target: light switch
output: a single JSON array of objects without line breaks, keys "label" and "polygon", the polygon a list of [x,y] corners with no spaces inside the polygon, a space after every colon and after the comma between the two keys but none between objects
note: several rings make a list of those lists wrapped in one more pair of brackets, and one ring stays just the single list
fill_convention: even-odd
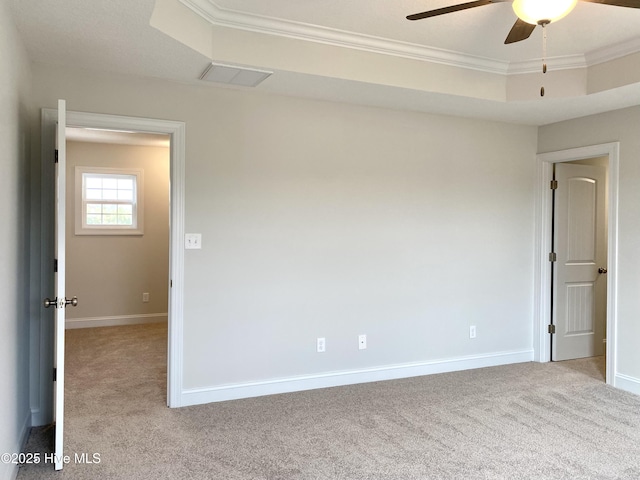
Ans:
[{"label": "light switch", "polygon": [[202,249],[202,235],[198,233],[186,233],[185,236],[185,249]]}]

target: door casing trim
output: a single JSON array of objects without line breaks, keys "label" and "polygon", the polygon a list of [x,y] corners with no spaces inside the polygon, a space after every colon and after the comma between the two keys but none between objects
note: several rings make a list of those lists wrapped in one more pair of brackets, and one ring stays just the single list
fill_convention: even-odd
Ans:
[{"label": "door casing trim", "polygon": [[[181,406],[181,396],[183,381],[183,321],[184,299],[184,216],[186,137],[186,126],[185,122],[94,113],[67,111],[67,126],[150,133],[161,133],[170,135],[170,227],[169,272],[168,341],[167,376],[167,405],[172,408]],[[38,325],[32,336],[32,343],[37,342],[41,348],[38,358],[32,358],[32,387],[38,384],[31,396],[32,425],[41,425],[50,422],[52,405],[47,394],[52,382],[47,358],[52,351],[52,347],[48,347],[51,330],[46,326],[47,316],[41,307]],[[47,205],[50,189],[47,185],[50,178],[48,162],[52,162],[53,156],[51,131],[55,129],[57,109],[42,109],[41,126],[41,224],[41,268],[40,295],[49,287],[45,277],[50,270],[50,266],[47,261],[47,240],[51,233],[50,218]]]},{"label": "door casing trim", "polygon": [[617,289],[618,255],[618,206],[619,184],[619,142],[608,143],[538,154],[537,159],[537,177],[535,225],[534,336],[534,360],[540,362],[549,362],[551,355],[550,335],[546,328],[551,322],[551,266],[548,255],[551,251],[552,213],[552,192],[549,186],[553,175],[553,164],[605,156],[608,157],[608,198],[607,313],[606,383],[615,386],[617,350]]}]

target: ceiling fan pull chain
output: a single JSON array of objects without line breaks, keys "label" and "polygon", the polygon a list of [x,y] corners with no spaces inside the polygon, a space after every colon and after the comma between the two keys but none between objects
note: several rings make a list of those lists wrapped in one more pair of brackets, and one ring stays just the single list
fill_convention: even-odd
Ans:
[{"label": "ceiling fan pull chain", "polygon": [[[546,25],[550,22],[546,21],[540,21],[539,23],[542,28],[542,39],[543,43],[542,48],[542,73],[545,74],[547,73],[547,66],[546,62],[547,50],[547,42]],[[544,96],[545,92],[544,85],[540,88],[540,96]]]}]

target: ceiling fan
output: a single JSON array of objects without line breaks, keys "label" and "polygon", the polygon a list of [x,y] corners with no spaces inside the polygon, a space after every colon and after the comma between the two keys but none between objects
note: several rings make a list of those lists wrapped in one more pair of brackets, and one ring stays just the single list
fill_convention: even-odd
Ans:
[{"label": "ceiling fan", "polygon": [[[512,2],[512,6],[518,18],[506,38],[505,44],[515,43],[527,39],[538,24],[544,26],[565,17],[577,4],[578,0],[478,0],[410,15],[405,18],[409,20],[417,20],[496,3]],[[632,8],[640,8],[640,0],[579,0],[585,2]]]}]

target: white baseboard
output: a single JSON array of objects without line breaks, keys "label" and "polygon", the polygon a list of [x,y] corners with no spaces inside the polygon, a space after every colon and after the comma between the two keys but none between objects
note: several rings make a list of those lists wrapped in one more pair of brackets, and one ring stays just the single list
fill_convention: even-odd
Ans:
[{"label": "white baseboard", "polygon": [[[18,454],[22,452],[27,441],[30,430],[31,422],[31,417],[30,413],[26,416],[18,436],[17,442],[13,450],[9,452],[0,452],[3,453]],[[18,474],[18,465],[13,463],[0,462],[0,478],[11,480],[15,480]]]},{"label": "white baseboard", "polygon": [[100,327],[115,326],[138,324],[153,323],[167,322],[168,317],[168,313],[156,313],[152,314],[125,315],[100,317],[76,318],[66,319],[65,329]]},{"label": "white baseboard", "polygon": [[635,394],[640,395],[640,379],[625,375],[624,374],[616,373],[614,379],[614,387],[630,392]]},{"label": "white baseboard", "polygon": [[180,406],[187,406],[275,394],[387,380],[404,378],[441,373],[533,361],[533,350],[499,352],[485,355],[469,356],[424,362],[382,366],[374,368],[348,371],[331,372],[320,374],[220,386],[216,387],[182,390]]},{"label": "white baseboard", "polygon": [[43,413],[40,408],[32,408],[31,411],[31,426],[34,427],[42,426],[47,424],[50,423],[49,419],[45,419],[43,415]]}]

